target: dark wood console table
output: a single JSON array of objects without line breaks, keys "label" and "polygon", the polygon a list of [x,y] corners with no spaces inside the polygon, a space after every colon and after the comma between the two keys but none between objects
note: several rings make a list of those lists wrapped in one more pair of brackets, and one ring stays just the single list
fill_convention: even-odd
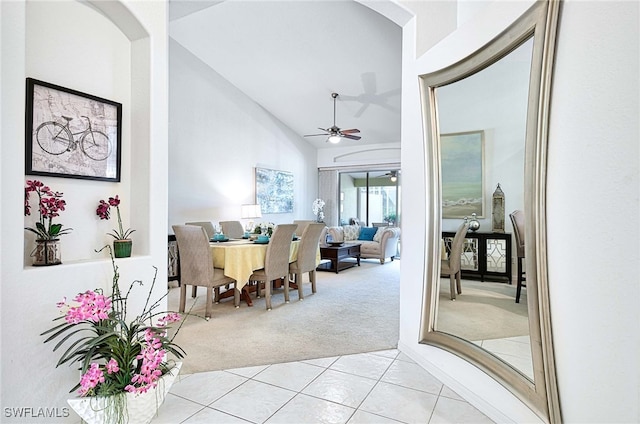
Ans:
[{"label": "dark wood console table", "polygon": [[[326,271],[331,271],[337,273],[342,270],[356,266],[360,266],[360,243],[345,243],[340,246],[333,246],[321,244],[320,249],[321,259],[327,259],[329,262],[321,264],[317,267],[317,270]],[[357,261],[343,261],[348,258],[355,258]]]},{"label": "dark wood console table", "polygon": [[179,261],[176,236],[173,234],[168,234],[168,281],[177,280],[180,286],[180,272]]},{"label": "dark wood console table", "polygon": [[[506,279],[510,285],[512,282],[512,237],[510,233],[467,232],[462,254],[462,278],[478,278],[482,281],[491,279],[500,281]],[[456,232],[443,232],[442,235],[447,255],[449,254],[451,244]]]}]

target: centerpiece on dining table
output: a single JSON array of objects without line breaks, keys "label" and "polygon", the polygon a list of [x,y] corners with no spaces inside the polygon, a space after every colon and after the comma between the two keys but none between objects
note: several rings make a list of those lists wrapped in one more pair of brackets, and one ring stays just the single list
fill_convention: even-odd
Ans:
[{"label": "centerpiece on dining table", "polygon": [[275,224],[271,222],[267,222],[269,223],[261,223],[257,225],[254,229],[254,234],[261,235],[269,237],[271,237],[275,228]]}]

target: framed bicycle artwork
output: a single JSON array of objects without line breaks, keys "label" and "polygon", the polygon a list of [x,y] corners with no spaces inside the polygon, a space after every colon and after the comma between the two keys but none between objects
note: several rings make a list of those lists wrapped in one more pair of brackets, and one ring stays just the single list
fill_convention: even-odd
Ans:
[{"label": "framed bicycle artwork", "polygon": [[27,77],[26,82],[26,156],[26,174],[119,182],[121,163],[121,137],[122,105],[116,102],[49,83]]}]

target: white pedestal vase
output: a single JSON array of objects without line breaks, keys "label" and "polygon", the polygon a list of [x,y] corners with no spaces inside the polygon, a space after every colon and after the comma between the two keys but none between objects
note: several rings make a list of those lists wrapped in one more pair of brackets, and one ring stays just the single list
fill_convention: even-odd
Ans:
[{"label": "white pedestal vase", "polygon": [[110,410],[107,408],[112,406],[119,401],[115,401],[110,397],[87,397],[68,399],[67,402],[76,413],[88,424],[112,424],[110,423],[148,424],[153,419],[179,373],[182,363],[178,361],[173,368],[159,379],[158,384],[155,388],[141,394],[125,393],[125,399],[121,416],[113,409]]}]

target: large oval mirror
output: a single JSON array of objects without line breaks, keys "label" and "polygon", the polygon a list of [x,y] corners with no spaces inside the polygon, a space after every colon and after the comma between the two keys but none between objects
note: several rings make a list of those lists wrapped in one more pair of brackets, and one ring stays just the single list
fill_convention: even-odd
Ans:
[{"label": "large oval mirror", "polygon": [[[557,1],[539,1],[499,36],[467,58],[442,70],[421,76],[421,84],[428,159],[431,172],[427,175],[432,219],[428,222],[427,241],[436,255],[425,262],[426,298],[421,330],[422,342],[446,349],[470,361],[491,375],[525,402],[545,422],[561,422],[555,377],[547,285],[545,207],[546,134],[554,46],[559,8]],[[480,228],[463,224],[464,217],[471,218],[474,213]],[[518,243],[524,243],[524,249],[519,252]]]}]

